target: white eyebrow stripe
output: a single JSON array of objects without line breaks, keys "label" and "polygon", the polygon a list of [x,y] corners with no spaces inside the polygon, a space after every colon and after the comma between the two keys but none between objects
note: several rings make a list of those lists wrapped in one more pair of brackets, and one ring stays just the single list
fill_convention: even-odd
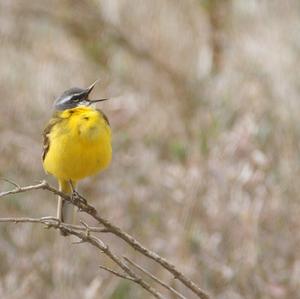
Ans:
[{"label": "white eyebrow stripe", "polygon": [[78,92],[80,93],[75,93],[70,96],[74,97],[72,96],[78,96],[84,93],[82,92]]},{"label": "white eyebrow stripe", "polygon": [[76,93],[69,95],[64,98],[63,101],[66,102],[64,101],[69,101],[70,99],[74,97],[79,96],[82,94],[80,93]]}]

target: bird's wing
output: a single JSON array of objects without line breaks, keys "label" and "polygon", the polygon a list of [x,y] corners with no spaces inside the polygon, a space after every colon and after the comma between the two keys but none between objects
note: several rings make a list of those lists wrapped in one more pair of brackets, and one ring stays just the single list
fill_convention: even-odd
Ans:
[{"label": "bird's wing", "polygon": [[103,117],[109,127],[110,125],[109,121],[107,117],[102,110],[98,109],[96,109]]},{"label": "bird's wing", "polygon": [[42,160],[44,161],[47,154],[50,146],[50,142],[49,135],[52,129],[55,125],[63,120],[58,114],[54,114],[45,128],[42,135],[43,135],[43,145]]}]

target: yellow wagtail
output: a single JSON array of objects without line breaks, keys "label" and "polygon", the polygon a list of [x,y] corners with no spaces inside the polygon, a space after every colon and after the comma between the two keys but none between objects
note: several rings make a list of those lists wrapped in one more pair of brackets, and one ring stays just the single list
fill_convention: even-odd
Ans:
[{"label": "yellow wagtail", "polygon": [[[107,100],[108,99],[92,100],[89,99],[89,95],[93,89],[97,81],[86,89],[74,88],[67,90],[55,101],[54,109],[54,113],[43,133],[44,142],[43,159],[43,166],[46,172],[52,174],[58,181],[60,190],[65,193],[75,192],[76,185],[78,181],[86,177],[93,175],[107,167],[111,160],[112,155],[111,140],[111,132],[108,119],[101,110],[94,108],[94,103]],[[67,222],[72,221],[74,210],[70,204],[59,197],[58,200],[57,217],[60,221]]]}]

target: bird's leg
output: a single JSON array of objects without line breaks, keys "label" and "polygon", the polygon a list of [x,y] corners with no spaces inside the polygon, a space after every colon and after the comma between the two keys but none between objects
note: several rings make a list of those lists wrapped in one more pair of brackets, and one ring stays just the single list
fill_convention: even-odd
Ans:
[{"label": "bird's leg", "polygon": [[74,186],[72,181],[71,180],[69,181],[72,193],[72,195],[71,195],[73,200],[77,200],[81,202],[82,204],[87,205],[87,200],[81,195],[76,190]]}]

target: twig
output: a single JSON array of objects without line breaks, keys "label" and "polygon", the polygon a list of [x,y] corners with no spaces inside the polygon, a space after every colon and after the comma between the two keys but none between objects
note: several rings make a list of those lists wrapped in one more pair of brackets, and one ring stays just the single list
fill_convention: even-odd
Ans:
[{"label": "twig", "polygon": [[15,182],[7,178],[3,177],[0,178],[0,179],[5,181],[13,185],[17,188],[20,188],[20,186]]},{"label": "twig", "polygon": [[72,203],[80,209],[80,210],[85,212],[91,216],[105,227],[111,233],[117,236],[122,239],[133,248],[138,251],[142,254],[155,261],[171,273],[174,277],[180,281],[200,298],[203,299],[209,299],[209,295],[190,279],[189,279],[173,264],[169,262],[169,261],[143,246],[143,245],[130,235],[122,230],[121,228],[113,224],[106,219],[99,215],[95,208],[89,204],[85,204],[78,199],[69,196],[65,194],[50,186],[46,181],[42,181],[42,182],[36,185],[21,187],[19,187],[10,191],[0,193],[0,198],[8,195],[13,194],[36,190],[40,189],[47,190],[57,195],[59,195],[66,200]]},{"label": "twig", "polygon": [[176,290],[161,280],[145,269],[141,266],[134,262],[132,260],[125,256],[122,257],[130,264],[141,271],[142,272],[161,285],[177,296],[182,299],[188,299]]},{"label": "twig", "polygon": [[135,282],[135,279],[129,276],[118,272],[104,266],[100,266],[102,265],[98,266],[102,269],[107,271],[115,275],[124,279],[125,279]]},{"label": "twig", "polygon": [[[57,218],[49,216],[50,217],[34,218],[21,217],[17,218],[12,217],[6,218],[0,218],[0,222],[13,223],[17,224],[18,223],[38,223],[46,225],[57,225],[58,221],[59,221]],[[75,225],[65,223],[61,223],[61,226],[65,228],[73,229],[79,231],[86,231],[86,227],[85,226]],[[109,232],[106,228],[96,227],[89,227],[89,232],[104,233]]]},{"label": "twig", "polygon": [[3,197],[12,194],[20,193],[29,191],[33,190],[44,189],[45,186],[48,185],[46,181],[42,181],[42,182],[36,185],[27,186],[23,187],[21,187],[18,185],[14,183],[11,182],[13,181],[8,181],[11,183],[15,185],[17,187],[14,189],[9,191],[3,192],[0,193],[0,197]]}]

